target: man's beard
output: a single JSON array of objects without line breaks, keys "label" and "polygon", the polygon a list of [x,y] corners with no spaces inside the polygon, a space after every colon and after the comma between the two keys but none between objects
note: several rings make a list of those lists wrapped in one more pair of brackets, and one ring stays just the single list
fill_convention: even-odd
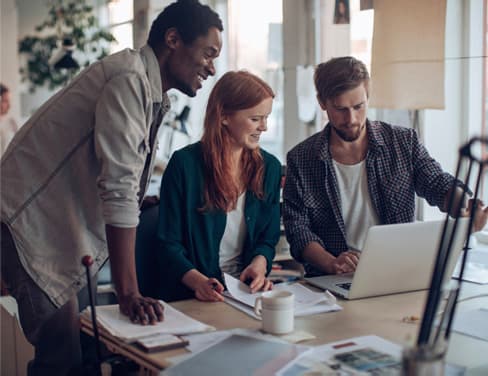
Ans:
[{"label": "man's beard", "polygon": [[357,140],[360,137],[361,133],[365,126],[365,123],[361,125],[353,128],[354,130],[352,133],[338,127],[333,126],[333,128],[336,134],[344,141],[349,142],[353,142]]}]

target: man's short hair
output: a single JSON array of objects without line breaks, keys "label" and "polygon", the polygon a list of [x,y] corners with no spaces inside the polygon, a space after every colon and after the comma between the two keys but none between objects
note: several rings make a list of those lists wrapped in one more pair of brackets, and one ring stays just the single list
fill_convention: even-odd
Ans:
[{"label": "man's short hair", "polygon": [[223,31],[223,26],[219,15],[208,6],[202,4],[197,0],[178,0],[165,8],[158,16],[152,24],[147,42],[154,50],[158,51],[162,50],[165,43],[164,37],[167,30],[171,28],[177,29],[180,36],[185,44],[190,44],[199,37],[207,35],[208,31],[211,27],[216,27],[219,31]]},{"label": "man's short hair", "polygon": [[369,97],[370,81],[370,77],[367,68],[363,62],[351,56],[343,57],[333,58],[328,61],[317,66],[314,75],[314,80],[317,93],[319,99],[323,104],[328,99],[334,98],[349,90],[353,89],[364,83],[368,97]]}]

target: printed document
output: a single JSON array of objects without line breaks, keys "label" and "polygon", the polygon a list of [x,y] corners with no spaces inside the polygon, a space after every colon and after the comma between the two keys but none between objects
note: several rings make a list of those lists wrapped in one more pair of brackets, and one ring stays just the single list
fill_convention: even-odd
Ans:
[{"label": "printed document", "polygon": [[[332,294],[327,291],[314,292],[300,283],[281,283],[273,286],[273,290],[283,290],[292,292],[295,297],[295,316],[302,316],[324,312],[337,311],[343,309],[336,303],[336,299]],[[255,299],[260,296],[263,292],[251,293],[249,287],[237,279],[228,274],[224,274],[224,277],[227,289],[224,293],[226,303],[239,309],[249,315],[259,320],[259,318],[254,312]]]}]

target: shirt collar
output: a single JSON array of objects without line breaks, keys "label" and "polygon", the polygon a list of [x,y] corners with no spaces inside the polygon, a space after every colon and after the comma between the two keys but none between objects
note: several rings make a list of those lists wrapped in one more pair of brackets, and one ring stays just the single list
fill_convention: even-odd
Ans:
[{"label": "shirt collar", "polygon": [[371,121],[367,120],[368,141],[370,149],[375,150],[386,146],[386,142],[382,131],[383,127],[381,126],[381,122],[375,121]]},{"label": "shirt collar", "polygon": [[150,85],[152,98],[153,102],[163,102],[162,81],[159,64],[156,56],[152,48],[148,45],[144,45],[140,50],[147,74]]}]

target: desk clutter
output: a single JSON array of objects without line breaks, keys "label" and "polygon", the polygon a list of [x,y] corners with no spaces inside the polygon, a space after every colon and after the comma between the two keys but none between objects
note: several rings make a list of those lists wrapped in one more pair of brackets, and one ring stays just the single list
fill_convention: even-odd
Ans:
[{"label": "desk clutter", "polygon": [[[190,354],[173,358],[172,366],[161,372],[161,376],[192,375],[197,369],[199,376],[231,375],[236,376],[246,376],[250,375],[263,376],[273,375],[282,376],[336,375],[351,376],[374,375],[400,375],[402,371],[402,347],[378,336],[370,335],[350,338],[318,346],[308,346],[292,344],[279,338],[267,336],[250,330],[240,329],[234,329],[220,332],[198,334],[187,337],[191,345],[189,346]],[[464,375],[465,368],[456,365],[446,364],[444,370],[446,375]]]},{"label": "desk clutter", "polygon": [[[347,375],[351,376],[368,374],[381,375],[392,375],[400,373],[402,350],[400,346],[377,336],[367,336],[352,338],[329,344],[314,347],[292,344],[242,330],[219,331],[218,339],[214,340],[215,334],[204,334],[190,336],[190,341],[200,343],[200,348],[194,348],[191,355],[175,359],[175,364],[160,374],[165,376],[182,375],[188,375],[198,369],[199,376],[230,375],[240,376],[255,375],[301,376],[310,375]],[[204,345],[208,336],[209,346]]]},{"label": "desk clutter", "polygon": [[[337,311],[342,309],[337,303],[335,298],[329,291],[319,292],[313,291],[306,287],[300,283],[281,283],[274,286],[272,290],[281,291],[287,291],[293,293],[295,299],[294,316],[303,316],[325,312]],[[224,293],[226,303],[238,309],[256,319],[260,319],[254,310],[255,301],[263,292],[251,294],[248,286],[228,274],[224,274],[225,282],[227,289]]]}]

